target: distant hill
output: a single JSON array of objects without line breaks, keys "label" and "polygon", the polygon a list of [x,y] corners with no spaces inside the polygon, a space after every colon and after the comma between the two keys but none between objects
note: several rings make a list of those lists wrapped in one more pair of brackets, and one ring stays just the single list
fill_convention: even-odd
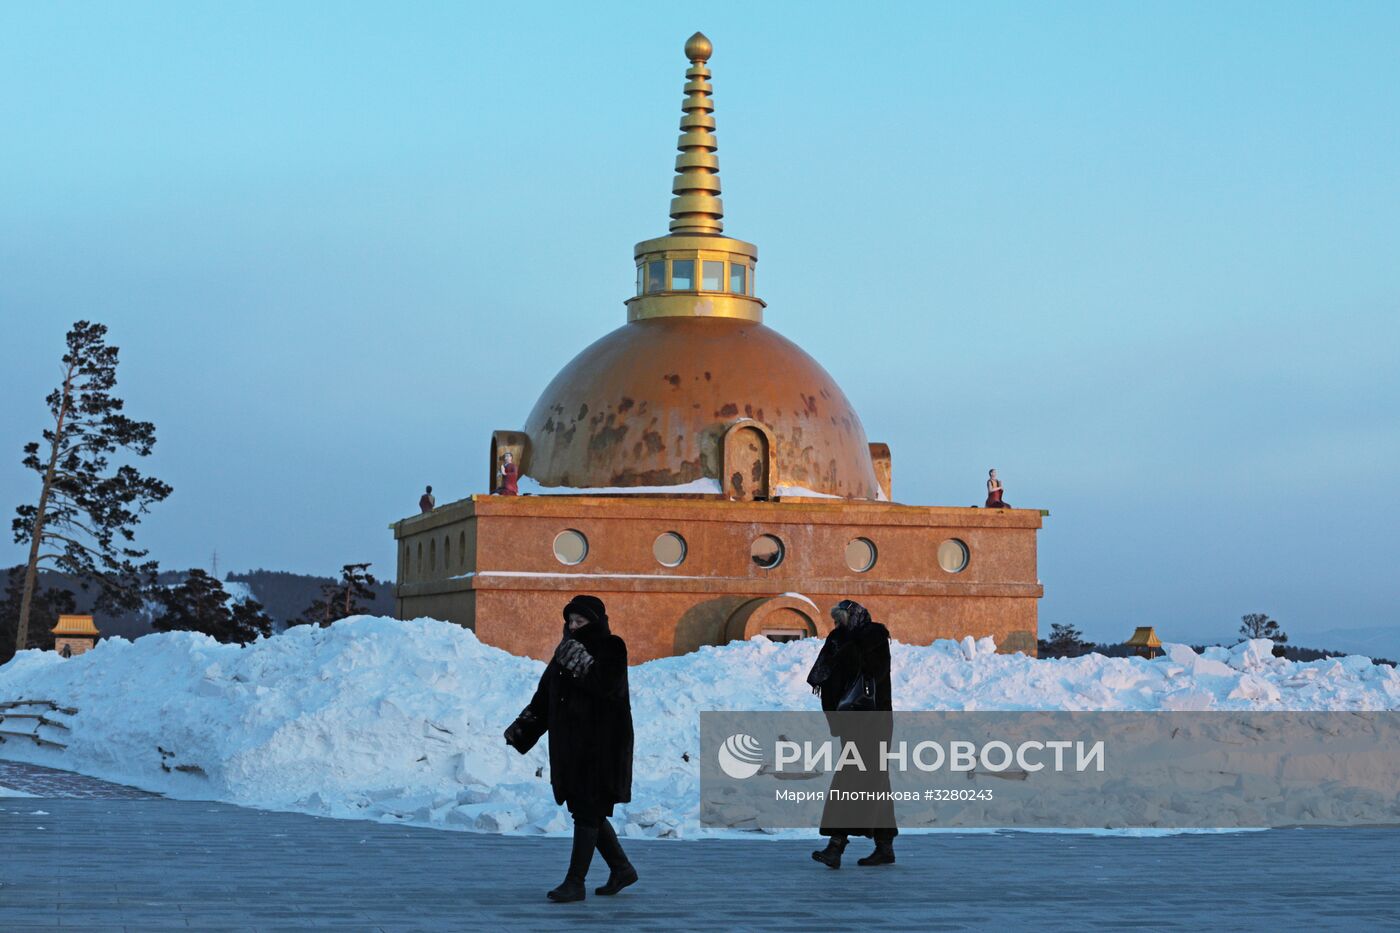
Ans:
[{"label": "distant hill", "polygon": [[1400,658],[1400,622],[1389,625],[1337,628],[1329,630],[1317,636],[1309,636],[1309,639],[1327,644],[1349,652],[1373,657],[1380,655],[1392,658]]},{"label": "distant hill", "polygon": [[[231,585],[226,587],[236,597],[245,595],[245,589],[261,604],[281,631],[291,619],[300,615],[320,594],[320,587],[326,583],[334,582],[334,578],[259,569],[243,573],[228,573],[224,581]],[[76,579],[60,573],[40,571],[40,587],[65,589],[74,594],[78,613],[94,614],[94,621],[104,636],[117,636],[133,639],[152,632],[152,615],[148,610],[116,615],[92,612],[96,589],[83,590]],[[374,588],[375,598],[369,609],[376,615],[392,616],[394,612],[393,582],[382,582]],[[189,575],[187,570],[161,572],[157,580],[164,585],[177,585]],[[0,581],[4,580],[6,571],[0,571]]]}]

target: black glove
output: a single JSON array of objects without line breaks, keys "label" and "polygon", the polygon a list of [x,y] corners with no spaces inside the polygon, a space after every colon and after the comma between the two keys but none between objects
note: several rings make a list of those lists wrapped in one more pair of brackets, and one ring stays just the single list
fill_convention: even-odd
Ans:
[{"label": "black glove", "polygon": [[581,642],[571,638],[562,641],[555,650],[554,659],[560,666],[576,678],[585,677],[594,663],[594,659]]},{"label": "black glove", "polygon": [[532,711],[527,708],[517,718],[503,733],[507,745],[524,754],[533,743],[527,734],[537,725],[539,721]]},{"label": "black glove", "polygon": [[504,730],[504,738],[507,745],[513,747],[518,747],[521,739],[522,725],[518,719]]}]

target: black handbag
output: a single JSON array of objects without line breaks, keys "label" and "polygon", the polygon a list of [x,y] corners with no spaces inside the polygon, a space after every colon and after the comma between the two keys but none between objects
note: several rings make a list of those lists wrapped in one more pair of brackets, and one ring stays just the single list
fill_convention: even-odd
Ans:
[{"label": "black handbag", "polygon": [[875,707],[875,680],[862,672],[854,677],[849,687],[839,700],[836,708],[837,712],[854,712],[873,711]]}]

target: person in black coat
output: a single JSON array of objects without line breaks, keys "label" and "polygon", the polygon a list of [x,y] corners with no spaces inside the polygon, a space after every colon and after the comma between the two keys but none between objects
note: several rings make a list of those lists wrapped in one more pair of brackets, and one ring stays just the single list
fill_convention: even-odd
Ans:
[{"label": "person in black coat", "polygon": [[565,881],[547,894],[554,901],[584,900],[586,874],[596,847],[611,870],[607,883],[595,889],[597,895],[612,895],[638,880],[638,875],[625,854],[609,821],[614,804],[630,801],[634,738],[628,685],[626,644],[610,631],[603,601],[593,596],[575,596],[564,609],[564,634],[529,703],[505,732],[505,741],[524,755],[548,732],[550,776],[556,803],[566,804],[574,820],[573,848]]},{"label": "person in black coat", "polygon": [[[881,740],[888,742],[892,734],[892,708],[889,633],[885,626],[872,620],[866,608],[851,600],[843,600],[831,612],[835,627],[828,636],[807,679],[830,718],[833,735],[842,741],[854,741],[868,770],[863,772],[850,768],[837,771],[831,790],[890,792],[888,773],[878,768]],[[872,837],[876,846],[872,854],[857,860],[863,866],[894,864],[893,838],[897,835],[892,800],[857,802],[836,800],[832,795],[825,805],[820,833],[830,838],[825,849],[812,852],[812,858],[837,870],[851,835]]]}]

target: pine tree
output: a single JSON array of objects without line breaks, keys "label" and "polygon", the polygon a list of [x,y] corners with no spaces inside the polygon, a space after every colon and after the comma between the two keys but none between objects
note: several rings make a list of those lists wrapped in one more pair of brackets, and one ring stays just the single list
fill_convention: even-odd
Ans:
[{"label": "pine tree", "polygon": [[[31,623],[24,648],[52,649],[54,643],[51,630],[57,622],[59,615],[77,612],[74,594],[58,586],[36,590],[31,606]],[[8,570],[4,598],[0,602],[0,665],[13,657],[17,645],[16,634],[23,590],[24,566],[20,565]]]},{"label": "pine tree", "polygon": [[232,601],[230,609],[230,630],[232,637],[228,639],[220,639],[245,644],[260,636],[266,637],[272,634],[273,621],[258,601],[251,599]]},{"label": "pine tree", "polygon": [[1252,613],[1242,616],[1242,623],[1240,627],[1240,632],[1246,639],[1265,638],[1270,639],[1278,644],[1287,643],[1288,637],[1277,622],[1264,613]]},{"label": "pine tree", "polygon": [[30,545],[25,569],[15,637],[17,646],[27,644],[39,568],[46,565],[101,587],[95,608],[111,611],[131,610],[140,607],[143,593],[153,582],[157,562],[145,559],[148,552],[134,547],[134,529],[150,505],[168,498],[172,488],[158,479],[144,475],[128,464],[114,465],[108,457],[120,451],[140,457],[150,455],[156,440],[154,424],[123,415],[124,401],[114,395],[119,348],[106,344],[107,327],[81,320],[68,331],[60,385],[45,399],[54,423],[43,431],[43,441],[26,444],[22,463],[42,477],[37,503],[20,505],[12,525],[15,543]]},{"label": "pine tree", "polygon": [[1075,657],[1084,653],[1091,646],[1083,640],[1081,631],[1073,625],[1057,623],[1051,625],[1050,637],[1046,641],[1047,655],[1062,657]]},{"label": "pine tree", "polygon": [[155,599],[162,609],[152,625],[156,631],[191,631],[203,633],[221,642],[243,644],[271,633],[272,621],[254,599],[233,602],[219,580],[200,569],[192,569],[182,584],[161,590]]},{"label": "pine tree", "polygon": [[377,580],[368,572],[369,562],[343,565],[341,581],[324,583],[321,588],[321,596],[303,611],[301,616],[289,624],[312,624],[327,626],[340,619],[368,612],[361,600],[373,601],[376,597],[371,587],[377,585]]}]

